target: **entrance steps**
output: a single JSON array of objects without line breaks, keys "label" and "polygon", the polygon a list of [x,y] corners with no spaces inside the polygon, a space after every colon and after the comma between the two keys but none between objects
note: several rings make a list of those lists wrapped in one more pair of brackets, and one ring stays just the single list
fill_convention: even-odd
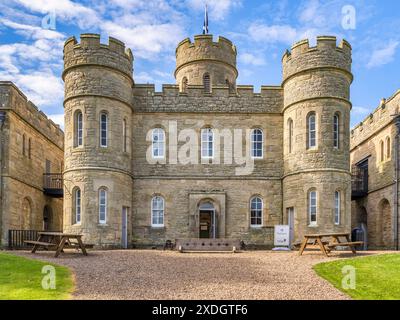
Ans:
[{"label": "entrance steps", "polygon": [[236,239],[177,239],[175,247],[178,251],[188,253],[193,252],[193,253],[197,252],[208,253],[208,252],[212,253],[216,253],[220,252],[224,253],[229,252],[238,252],[241,247],[241,241]]}]

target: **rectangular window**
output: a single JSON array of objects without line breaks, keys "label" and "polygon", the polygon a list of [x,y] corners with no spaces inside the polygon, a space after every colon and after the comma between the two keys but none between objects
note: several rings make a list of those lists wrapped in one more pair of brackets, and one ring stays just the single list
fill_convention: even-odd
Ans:
[{"label": "rectangular window", "polygon": [[333,126],[334,126],[333,134],[334,144],[334,148],[339,148],[339,117],[340,116],[336,115],[334,117],[334,122]]},{"label": "rectangular window", "polygon": [[262,227],[262,216],[263,206],[262,199],[260,198],[253,198],[251,201],[251,222],[250,220],[251,227]]},{"label": "rectangular window", "polygon": [[315,191],[311,191],[309,194],[309,217],[310,225],[313,226],[317,225],[317,192]]},{"label": "rectangular window", "polygon": [[312,148],[316,147],[316,118],[315,114],[311,114],[308,119],[308,148]]},{"label": "rectangular window", "polygon": [[152,215],[152,227],[164,227],[164,199],[161,197],[154,197],[152,200],[152,209],[151,207]]},{"label": "rectangular window", "polygon": [[341,208],[341,193],[338,191],[336,191],[335,194],[335,225],[339,225],[340,224]]},{"label": "rectangular window", "polygon": [[100,224],[106,224],[107,214],[107,191],[104,189],[100,189],[99,194],[99,220]]},{"label": "rectangular window", "polygon": [[79,189],[78,188],[75,192],[75,223],[77,224],[81,223],[81,190]]},{"label": "rectangular window", "polygon": [[256,129],[252,131],[251,138],[251,152],[252,158],[258,159],[262,159],[263,157],[263,134],[262,130],[258,129]]},{"label": "rectangular window", "polygon": [[102,113],[100,117],[100,143],[101,147],[107,147],[108,143],[108,117],[106,113]]},{"label": "rectangular window", "polygon": [[201,135],[201,136],[202,158],[209,159],[213,158],[214,154],[214,137],[212,129],[208,128],[209,129],[203,129]]},{"label": "rectangular window", "polygon": [[163,129],[154,129],[152,135],[152,150],[153,158],[157,159],[161,159],[165,157],[165,133]]}]

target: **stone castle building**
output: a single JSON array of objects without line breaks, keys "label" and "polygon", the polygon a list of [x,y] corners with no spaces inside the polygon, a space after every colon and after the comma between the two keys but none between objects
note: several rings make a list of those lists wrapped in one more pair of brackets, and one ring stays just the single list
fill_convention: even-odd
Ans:
[{"label": "stone castle building", "polygon": [[263,86],[260,93],[255,93],[252,86],[237,85],[236,46],[221,36],[216,42],[211,35],[204,35],[182,41],[176,51],[176,84],[163,86],[162,92],[156,92],[154,85],[136,84],[133,72],[133,54],[119,41],[111,37],[107,45],[100,43],[100,35],[83,33],[79,44],[74,37],[67,40],[64,48],[65,114],[65,133],[32,104],[12,82],[0,82],[0,229],[2,246],[8,242],[8,230],[61,230],[84,235],[84,241],[102,247],[136,247],[161,245],[167,240],[209,238],[238,239],[250,245],[269,247],[273,245],[273,228],[279,224],[290,224],[291,241],[299,241],[304,233],[349,232],[356,228],[363,231],[363,237],[370,248],[397,248],[399,241],[399,119],[400,91],[385,101],[366,119],[350,132],[350,109],[349,92],[353,77],[351,71],[351,46],[344,40],[338,45],[334,37],[318,37],[316,46],[311,48],[307,40],[296,43],[282,58],[283,80],[279,86]]},{"label": "stone castle building", "polygon": [[351,46],[344,39],[339,45],[334,37],[318,37],[316,46],[311,48],[307,40],[296,43],[283,57],[283,82],[279,86],[263,86],[260,93],[255,93],[252,86],[237,85],[236,47],[226,38],[220,37],[215,42],[210,34],[183,40],[176,49],[176,84],[163,86],[162,92],[156,92],[154,85],[136,84],[133,72],[133,54],[119,41],[111,37],[108,44],[101,44],[99,34],[82,34],[79,44],[74,37],[67,40],[64,47],[65,119],[64,214],[63,221],[64,231],[83,234],[85,242],[107,247],[151,246],[164,243],[167,239],[210,238],[240,239],[251,245],[273,246],[273,227],[278,224],[290,224],[292,240],[300,240],[304,233],[351,232],[350,127],[350,88],[353,78],[351,71]]},{"label": "stone castle building", "polygon": [[399,243],[399,145],[400,115],[399,110],[400,104],[400,90],[388,99],[383,99],[377,109],[351,131],[351,159],[353,178],[352,228],[361,228],[365,234],[365,240],[370,248],[385,248],[398,249]]},{"label": "stone castle building", "polygon": [[59,198],[60,194],[53,194],[48,188],[59,184],[58,188],[62,188],[62,178],[64,134],[58,125],[54,124],[43,112],[39,111],[13,83],[0,80],[0,246],[7,246],[9,230],[62,230],[62,223],[63,201]]}]

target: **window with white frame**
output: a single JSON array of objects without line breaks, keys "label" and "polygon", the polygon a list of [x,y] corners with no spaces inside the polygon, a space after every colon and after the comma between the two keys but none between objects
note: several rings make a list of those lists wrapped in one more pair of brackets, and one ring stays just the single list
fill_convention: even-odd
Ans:
[{"label": "window with white frame", "polygon": [[151,207],[151,223],[152,227],[164,227],[164,199],[160,196],[156,196],[152,198]]},{"label": "window with white frame", "polygon": [[262,159],[263,157],[263,140],[264,140],[263,136],[263,132],[262,130],[257,128],[258,129],[253,129],[251,133],[251,154],[252,158],[258,159]]},{"label": "window with white frame", "polygon": [[83,115],[81,111],[77,111],[75,114],[74,125],[74,147],[79,147],[83,145]]},{"label": "window with white frame", "polygon": [[313,226],[317,225],[317,191],[313,190],[309,192],[308,206],[309,218],[309,222],[311,226]]},{"label": "window with white frame", "polygon": [[263,202],[261,198],[259,197],[255,197],[251,199],[250,204],[250,223],[251,227],[262,227],[263,207]]},{"label": "window with white frame", "polygon": [[165,156],[165,134],[164,130],[160,128],[157,128],[152,130],[152,154],[153,158],[157,159],[166,157]]},{"label": "window with white frame", "polygon": [[334,148],[339,149],[340,130],[340,119],[338,114],[335,114],[333,120],[333,144]]},{"label": "window with white frame", "polygon": [[307,147],[310,148],[315,148],[317,144],[316,139],[316,117],[315,113],[310,113],[307,120],[307,129],[308,133],[307,142]]},{"label": "window with white frame", "polygon": [[340,191],[336,191],[335,194],[335,214],[334,219],[335,225],[339,225],[340,224],[341,214],[341,193]]},{"label": "window with white frame", "polygon": [[206,128],[201,130],[201,138],[202,158],[208,159],[213,158],[214,154],[214,137],[213,130],[210,128]]},{"label": "window with white frame", "polygon": [[104,188],[100,188],[99,191],[99,223],[102,224],[106,224],[107,220],[107,190]]},{"label": "window with white frame", "polygon": [[108,145],[108,115],[106,112],[102,112],[100,115],[100,146],[103,147],[107,147]]},{"label": "window with white frame", "polygon": [[75,221],[73,221],[77,224],[80,224],[81,222],[81,190],[78,188],[76,188],[74,194],[74,205]]}]

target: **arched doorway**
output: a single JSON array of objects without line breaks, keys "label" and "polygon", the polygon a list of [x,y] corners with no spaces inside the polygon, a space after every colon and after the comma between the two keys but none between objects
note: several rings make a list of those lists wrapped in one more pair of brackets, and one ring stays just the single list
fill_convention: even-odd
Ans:
[{"label": "arched doorway", "polygon": [[21,223],[20,222],[21,228],[21,229],[26,230],[28,230],[32,228],[32,207],[31,202],[29,198],[24,198],[22,204]]},{"label": "arched doorway", "polygon": [[44,208],[43,215],[43,229],[44,231],[48,231],[51,230],[52,224],[52,222],[53,216],[51,207],[46,205]]},{"label": "arched doorway", "polygon": [[217,239],[217,221],[215,207],[211,201],[205,201],[200,204],[199,209],[199,238],[203,239],[204,238],[213,239]]},{"label": "arched doorway", "polygon": [[389,201],[386,199],[382,199],[378,206],[377,229],[379,242],[378,245],[387,248],[391,247],[393,243],[392,238],[391,207]]}]

